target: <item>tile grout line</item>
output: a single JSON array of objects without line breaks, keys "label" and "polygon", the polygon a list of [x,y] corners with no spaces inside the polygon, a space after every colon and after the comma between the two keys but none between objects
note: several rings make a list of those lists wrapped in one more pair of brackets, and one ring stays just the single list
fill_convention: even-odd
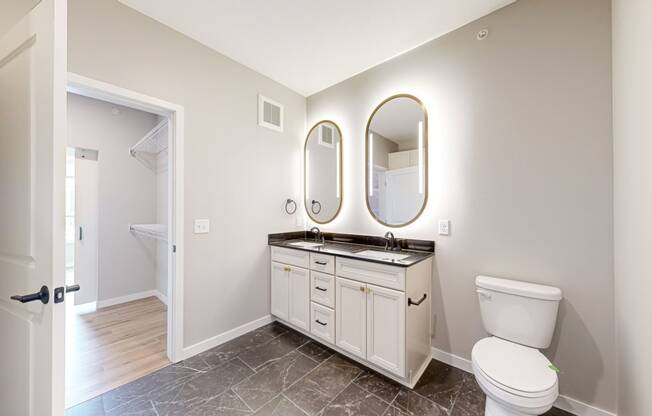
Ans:
[{"label": "tile grout line", "polygon": [[[302,376],[269,400],[265,402],[260,406],[258,410],[271,402],[275,399],[280,396],[287,397],[284,393],[286,391],[293,387],[293,386],[306,377],[311,373],[321,366],[326,360],[324,362],[320,363],[315,367]],[[306,413],[304,409],[297,405],[293,402],[302,412]],[[245,381],[246,379],[231,387],[233,388],[238,386],[241,383]],[[289,398],[287,399],[292,401]],[[289,353],[294,351],[294,350]]]},{"label": "tile grout line", "polygon": [[[240,401],[244,403],[246,407],[250,410],[252,414],[255,413],[254,411],[244,399],[234,390],[233,385],[229,390],[233,392],[240,400]],[[224,395],[228,390],[223,393]]]},{"label": "tile grout line", "polygon": [[257,374],[257,370],[250,366],[239,357],[239,355],[237,355],[232,359],[235,360],[239,360],[242,364],[248,368],[253,371],[253,374],[251,375]]},{"label": "tile grout line", "polygon": [[[304,353],[298,349],[296,351],[300,354],[309,359],[318,364],[320,364],[320,362]],[[325,359],[324,361],[326,361]]]},{"label": "tile grout line", "polygon": [[[284,392],[288,390],[300,381],[306,377],[318,368],[324,364],[327,360],[327,359],[320,363],[315,360],[311,360],[319,364],[298,379],[287,387],[282,390],[276,395],[268,401],[263,403],[259,408],[259,409],[270,403],[272,401],[277,397],[281,395],[285,397]],[[259,372],[253,372],[255,373],[249,376],[232,386],[230,388],[237,394],[234,389],[237,387],[251,377],[252,377]],[[308,343],[305,343],[300,346],[289,352],[283,356],[276,360],[277,361],[285,357],[295,351],[302,355],[304,355],[297,349]],[[303,412],[306,413],[301,407],[292,402],[296,406]],[[238,359],[244,363],[237,355],[234,359]],[[242,401],[249,407],[245,400]]]},{"label": "tile grout line", "polygon": [[311,415],[307,412],[296,403],[288,397],[283,393],[278,394],[283,398],[284,398],[294,405],[294,406],[307,416],[309,416]]}]

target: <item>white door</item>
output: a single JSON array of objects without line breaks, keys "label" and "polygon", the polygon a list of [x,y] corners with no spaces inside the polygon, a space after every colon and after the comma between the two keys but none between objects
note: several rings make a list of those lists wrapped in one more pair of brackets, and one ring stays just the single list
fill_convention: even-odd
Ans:
[{"label": "white door", "polygon": [[289,266],[275,262],[271,262],[271,314],[283,320],[288,320],[289,296]]},{"label": "white door", "polygon": [[367,360],[401,377],[405,377],[405,293],[372,285],[367,285]]},{"label": "white door", "polygon": [[367,311],[366,304],[366,286],[365,284],[337,277],[336,280],[336,345],[341,348],[359,357],[365,358],[366,346],[366,315]]},{"label": "white door", "polygon": [[[75,163],[75,214],[76,232],[74,270],[75,283],[80,285],[83,289],[75,295],[75,305],[84,304],[97,301],[98,293],[98,163],[97,158],[85,158],[77,157]],[[81,149],[76,149],[78,154],[81,152],[90,153]]]},{"label": "white door", "polygon": [[310,284],[309,271],[305,269],[296,267],[291,267],[289,273],[289,322],[298,327],[307,331],[310,331]]},{"label": "white door", "polygon": [[[64,304],[54,302],[54,289],[64,286],[65,210],[64,212],[66,75],[66,3],[62,0],[43,0],[6,33],[0,35],[0,192],[2,203],[0,219],[0,334],[0,415],[33,416],[62,416],[64,407]],[[36,300],[26,303],[17,302],[12,296],[32,294],[40,291],[42,287],[47,287],[50,296],[46,303]]]},{"label": "white door", "polygon": [[407,222],[413,219],[416,213],[418,213],[423,203],[424,194],[419,192],[418,166],[401,169],[388,171],[386,173],[386,205],[387,223],[391,224],[395,224]]}]

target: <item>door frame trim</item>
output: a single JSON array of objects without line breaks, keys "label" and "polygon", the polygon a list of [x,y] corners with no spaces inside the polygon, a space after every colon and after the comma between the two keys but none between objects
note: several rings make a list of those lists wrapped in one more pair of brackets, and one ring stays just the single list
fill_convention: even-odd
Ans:
[{"label": "door frame trim", "polygon": [[[183,349],[184,321],[183,316],[184,290],[184,107],[180,105],[111,84],[83,76],[72,72],[68,72],[67,79],[67,91],[77,94],[148,112],[169,118],[170,151],[168,153],[168,163],[174,173],[169,175],[168,179],[169,199],[168,210],[170,214],[168,218],[173,220],[173,224],[168,233],[168,270],[173,272],[168,275],[167,342],[167,355],[171,362],[175,363],[184,359]],[[176,251],[173,255],[173,246],[176,246]]]}]

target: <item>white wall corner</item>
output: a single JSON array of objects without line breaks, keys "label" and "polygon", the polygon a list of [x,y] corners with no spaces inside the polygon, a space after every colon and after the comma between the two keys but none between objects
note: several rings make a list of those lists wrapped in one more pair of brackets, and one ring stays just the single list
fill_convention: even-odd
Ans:
[{"label": "white wall corner", "polygon": [[[570,412],[575,415],[580,416],[617,416],[616,414],[590,405],[569,397],[560,394],[555,403],[554,406],[560,409]],[[473,373],[471,361],[467,359],[445,351],[432,347],[432,358],[469,373]]]},{"label": "white wall corner", "polygon": [[182,353],[182,359],[186,359],[220,345],[256,329],[257,329],[270,323],[274,320],[270,314],[262,317],[207,339],[187,347],[184,347]]}]

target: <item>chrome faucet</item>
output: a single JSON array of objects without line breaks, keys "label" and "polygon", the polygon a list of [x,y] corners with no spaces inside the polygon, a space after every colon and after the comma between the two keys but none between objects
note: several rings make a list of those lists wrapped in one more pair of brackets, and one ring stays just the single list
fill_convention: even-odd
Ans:
[{"label": "chrome faucet", "polygon": [[398,248],[396,244],[396,240],[393,233],[389,230],[385,235],[384,237],[386,240],[385,250],[390,250],[394,251],[399,249]]},{"label": "chrome faucet", "polygon": [[310,230],[311,233],[315,234],[315,241],[317,242],[321,242],[323,245],[325,242],[325,238],[323,234],[318,227],[314,226],[316,227],[312,227]]}]

